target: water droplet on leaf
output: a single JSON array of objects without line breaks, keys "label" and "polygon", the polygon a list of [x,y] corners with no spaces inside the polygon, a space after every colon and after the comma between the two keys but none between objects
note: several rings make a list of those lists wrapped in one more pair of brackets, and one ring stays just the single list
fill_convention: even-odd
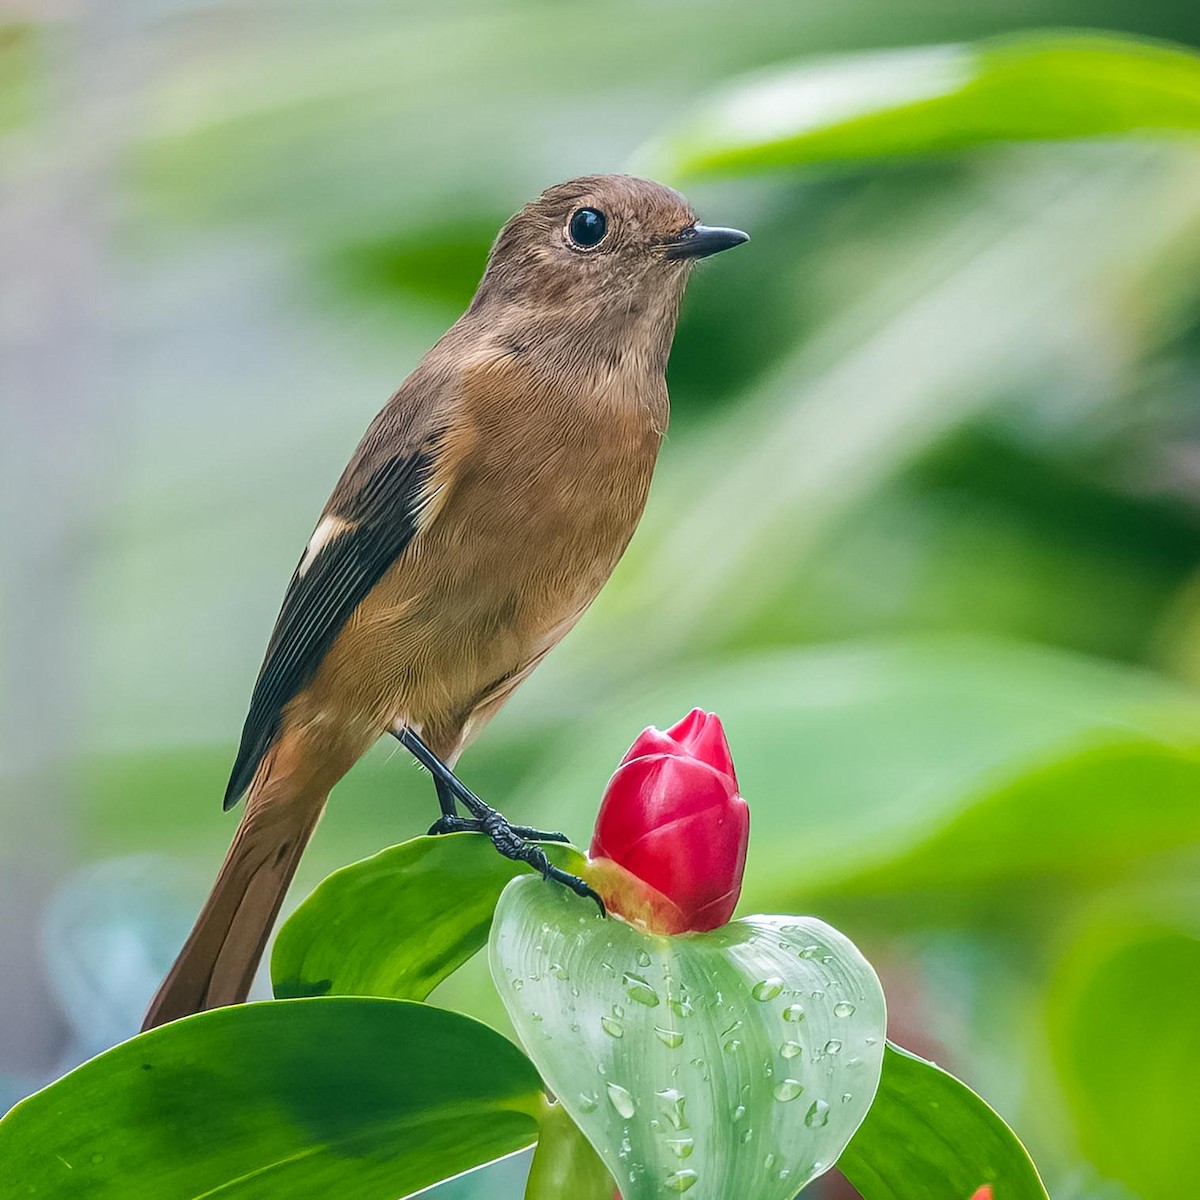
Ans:
[{"label": "water droplet on leaf", "polygon": [[779,1053],[784,1059],[790,1059],[795,1057],[802,1053],[803,1049],[800,1043],[788,1040],[781,1045]]},{"label": "water droplet on leaf", "polygon": [[601,1026],[605,1033],[614,1038],[621,1038],[624,1034],[624,1029],[620,1022],[613,1018],[606,1016],[602,1016],[600,1020]]},{"label": "water droplet on leaf", "polygon": [[751,993],[755,1000],[762,1002],[768,1001],[778,996],[783,991],[783,979],[774,976],[760,981],[753,986]]},{"label": "water droplet on leaf", "polygon": [[669,1048],[674,1049],[679,1048],[683,1043],[684,1039],[684,1035],[680,1032],[655,1026],[654,1032],[661,1042]]},{"label": "water droplet on leaf", "polygon": [[832,1055],[839,1053],[842,1048],[843,1043],[837,1039],[831,1039],[824,1045],[824,1053]]},{"label": "water droplet on leaf", "polygon": [[696,1183],[699,1177],[696,1171],[689,1169],[684,1169],[668,1175],[664,1182],[666,1187],[670,1190],[679,1193],[683,1193],[691,1189]]},{"label": "water droplet on leaf", "polygon": [[803,1020],[805,1015],[802,1006],[798,1004],[792,1004],[784,1009],[782,1015],[785,1021],[793,1023],[797,1023]]},{"label": "water droplet on leaf", "polygon": [[660,1001],[656,992],[649,982],[640,976],[630,973],[626,973],[623,978],[624,983],[628,997],[633,1001],[647,1007],[654,1007],[659,1005]]},{"label": "water droplet on leaf", "polygon": [[804,1089],[802,1084],[796,1080],[788,1078],[781,1081],[775,1086],[773,1094],[778,1102],[789,1102],[801,1095]]},{"label": "water droplet on leaf", "polygon": [[819,1099],[812,1103],[806,1113],[805,1124],[811,1128],[819,1128],[827,1125],[829,1118],[829,1106],[826,1101]]},{"label": "water droplet on leaf", "polygon": [[676,1130],[682,1130],[688,1128],[685,1113],[685,1097],[678,1089],[670,1088],[656,1092],[656,1096],[663,1102],[663,1114]]},{"label": "water droplet on leaf", "polygon": [[625,1088],[618,1084],[611,1082],[607,1086],[607,1092],[610,1102],[619,1115],[626,1119],[632,1118],[637,1110],[632,1096]]},{"label": "water droplet on leaf", "polygon": [[854,1014],[856,1010],[852,1003],[846,1001],[842,1001],[835,1004],[833,1011],[835,1016],[842,1018],[846,1018]]}]

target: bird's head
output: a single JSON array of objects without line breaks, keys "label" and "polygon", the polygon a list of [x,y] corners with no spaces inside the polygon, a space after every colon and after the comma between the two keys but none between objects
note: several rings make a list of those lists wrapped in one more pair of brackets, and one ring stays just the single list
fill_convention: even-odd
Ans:
[{"label": "bird's head", "polygon": [[701,225],[687,200],[674,190],[652,181],[628,175],[588,175],[549,188],[510,219],[496,239],[472,309],[502,305],[517,319],[558,320],[579,331],[601,326],[609,336],[633,336],[638,326],[665,331],[668,344],[677,308],[692,266],[700,259],[749,240],[740,230]]}]

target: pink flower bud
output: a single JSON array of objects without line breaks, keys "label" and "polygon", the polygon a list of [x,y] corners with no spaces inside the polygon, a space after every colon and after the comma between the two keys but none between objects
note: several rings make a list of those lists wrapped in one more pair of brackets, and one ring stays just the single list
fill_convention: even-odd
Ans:
[{"label": "pink flower bud", "polygon": [[749,809],[739,793],[731,756],[718,716],[695,709],[669,730],[647,729],[638,737],[609,782],[602,801],[591,848],[594,870],[589,872],[610,909],[662,933],[711,930],[729,922],[740,894],[749,833]]}]

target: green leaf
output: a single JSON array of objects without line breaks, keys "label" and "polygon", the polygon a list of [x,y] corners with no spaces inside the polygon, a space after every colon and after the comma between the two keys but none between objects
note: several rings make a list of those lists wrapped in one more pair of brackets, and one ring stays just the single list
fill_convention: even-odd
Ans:
[{"label": "green leaf", "polygon": [[86,1198],[90,1200],[209,1200],[307,1200],[392,1200],[532,1143],[543,1098],[534,1066],[505,1038],[473,1020],[429,1006],[395,1001],[337,998],[262,1003],[220,1009],[173,1023],[118,1045],[21,1103],[0,1122],[0,1195]]},{"label": "green leaf", "polygon": [[993,1184],[996,1200],[1047,1200],[1046,1192],[1025,1149],[1000,1117],[970,1088],[936,1066],[888,1043],[878,1093],[867,1117],[837,1163],[864,1200],[967,1200],[985,1183]]},{"label": "green leaf", "polygon": [[649,935],[617,918],[602,920],[586,900],[531,879],[512,882],[501,897],[489,946],[493,977],[520,1037],[558,1099],[598,1152],[628,1200],[644,1200],[697,1186],[697,1197],[755,1196],[755,1200],[789,1200],[812,1178],[831,1166],[867,1112],[878,1082],[885,1032],[885,1001],[874,971],[847,939],[815,918],[757,916],[706,933],[667,937]]},{"label": "green leaf", "polygon": [[670,178],[730,174],[823,161],[944,153],[986,143],[1200,130],[1200,57],[1186,48],[1085,32],[1055,34],[1027,34],[958,45],[940,45],[852,54],[771,70],[742,79],[714,97],[681,126],[641,153],[637,169]]},{"label": "green leaf", "polygon": [[[1054,1057],[1083,1150],[1104,1175],[1125,1183],[1143,1200],[1172,1200],[1192,1193],[1195,1164],[1194,1141],[1200,1095],[1200,1031],[1195,998],[1200,994],[1200,940],[1190,932],[1155,923],[1135,924],[1107,912],[1078,938],[1051,989],[1049,1011]],[[1194,910],[1194,893],[1186,897]]]},{"label": "green leaf", "polygon": [[[485,944],[497,900],[508,881],[531,868],[499,856],[489,839],[477,833],[415,838],[330,874],[281,927],[272,953],[271,972],[276,997],[358,995],[420,1000]],[[572,872],[580,871],[584,857],[571,846],[545,845],[550,860]]]}]

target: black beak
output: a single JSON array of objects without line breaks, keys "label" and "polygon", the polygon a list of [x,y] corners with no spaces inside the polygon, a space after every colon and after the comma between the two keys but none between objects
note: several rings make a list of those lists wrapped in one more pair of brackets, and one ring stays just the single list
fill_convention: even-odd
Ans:
[{"label": "black beak", "polygon": [[711,227],[696,223],[683,230],[678,239],[667,245],[666,254],[667,259],[697,259],[709,256],[749,241],[749,235],[737,229],[721,227]]}]

